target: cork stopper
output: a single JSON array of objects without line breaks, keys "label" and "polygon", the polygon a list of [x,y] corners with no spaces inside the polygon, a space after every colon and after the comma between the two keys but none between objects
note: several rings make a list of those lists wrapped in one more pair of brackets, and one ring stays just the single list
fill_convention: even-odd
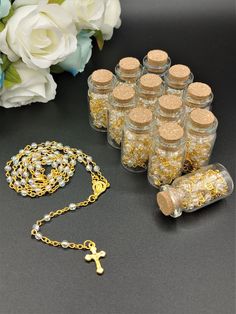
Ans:
[{"label": "cork stopper", "polygon": [[130,121],[137,126],[142,127],[149,125],[151,122],[153,117],[152,114],[151,110],[145,108],[139,107],[135,108],[134,108],[130,111],[129,116]]},{"label": "cork stopper", "polygon": [[93,72],[91,77],[93,82],[98,85],[105,85],[110,84],[113,78],[113,73],[111,71],[104,69],[100,69]]},{"label": "cork stopper", "polygon": [[171,198],[169,193],[167,191],[164,191],[157,193],[157,203],[162,213],[166,216],[167,216],[171,215],[174,211],[174,204]]},{"label": "cork stopper", "polygon": [[189,77],[191,72],[189,68],[189,67],[186,66],[181,64],[176,64],[178,65],[171,66],[169,70],[169,75],[171,79],[182,82],[182,81],[186,81]]},{"label": "cork stopper", "polygon": [[128,57],[121,59],[119,62],[120,69],[123,73],[132,74],[136,73],[139,69],[140,65],[140,63],[138,59],[133,57]]},{"label": "cork stopper", "polygon": [[182,100],[181,98],[175,95],[164,95],[159,98],[159,104],[161,109],[166,112],[176,112],[181,109],[183,105]]},{"label": "cork stopper", "polygon": [[121,85],[114,88],[112,94],[115,100],[120,103],[126,103],[130,101],[134,98],[135,94],[135,90],[130,86],[126,85]]},{"label": "cork stopper", "polygon": [[159,128],[159,134],[161,138],[168,142],[175,142],[180,140],[184,135],[184,131],[183,129],[178,123],[174,122],[166,122],[168,123],[163,123]]},{"label": "cork stopper", "polygon": [[209,85],[208,85],[204,83],[198,82],[194,82],[189,85],[187,91],[189,95],[193,98],[198,100],[202,100],[206,99],[211,95],[212,91]]},{"label": "cork stopper", "polygon": [[203,128],[207,128],[211,126],[214,122],[216,118],[212,112],[206,109],[201,109],[197,108],[199,109],[195,109],[191,112],[190,117],[191,122],[198,127]]},{"label": "cork stopper", "polygon": [[159,90],[162,84],[162,80],[159,75],[153,74],[144,74],[140,79],[140,84],[143,89],[149,91],[155,91]]},{"label": "cork stopper", "polygon": [[166,64],[168,60],[168,55],[165,51],[161,50],[150,50],[147,55],[148,63],[151,67],[152,66],[156,67],[161,66]]}]

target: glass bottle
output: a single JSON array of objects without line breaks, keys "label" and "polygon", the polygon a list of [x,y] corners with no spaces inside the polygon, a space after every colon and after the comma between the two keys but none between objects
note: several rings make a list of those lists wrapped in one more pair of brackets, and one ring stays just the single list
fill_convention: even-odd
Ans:
[{"label": "glass bottle", "polygon": [[91,127],[98,131],[102,132],[106,132],[107,128],[107,113],[109,100],[109,96],[112,91],[115,84],[115,77],[111,71],[103,69],[100,69],[95,71],[89,76],[88,81],[89,90],[88,91],[88,96],[89,108],[90,112],[89,119]]},{"label": "glass bottle", "polygon": [[108,126],[107,139],[109,144],[115,148],[120,148],[121,143],[124,124],[126,116],[132,108],[134,108],[136,104],[135,99],[135,90],[131,86],[127,85],[117,85],[114,89],[110,97],[108,113]]},{"label": "glass bottle", "polygon": [[184,131],[182,127],[175,122],[168,122],[162,124],[159,129],[158,134],[153,140],[152,148],[149,156],[148,171],[148,179],[151,185],[158,188],[164,184],[169,184],[177,177],[181,175],[185,158],[185,142]]},{"label": "glass bottle", "polygon": [[152,50],[147,53],[143,60],[144,73],[151,73],[160,75],[162,77],[164,76],[165,72],[169,69],[171,64],[171,60],[167,53],[168,52],[166,52],[162,50]]},{"label": "glass bottle", "polygon": [[157,128],[161,126],[163,123],[170,122],[176,122],[181,126],[185,125],[184,124],[185,116],[185,109],[181,98],[175,95],[164,95],[159,98],[157,107],[155,113],[155,123]]},{"label": "glass bottle", "polygon": [[168,94],[173,94],[182,97],[184,89],[191,83],[193,82],[193,75],[190,70],[187,66],[181,64],[177,64],[170,67],[170,69],[166,72],[164,76],[165,84],[165,93]]},{"label": "glass bottle", "polygon": [[234,187],[233,181],[227,170],[223,165],[217,163],[215,164],[209,165],[199,169],[195,172],[182,176],[174,180],[172,184],[163,186],[161,192],[157,193],[157,202],[161,211],[164,215],[176,218],[182,215],[182,212],[193,212],[230,195],[233,191]]},{"label": "glass bottle", "polygon": [[195,82],[190,84],[184,92],[183,97],[184,104],[186,109],[186,112],[189,113],[194,109],[198,108],[211,110],[211,106],[213,99],[213,94],[211,89],[210,86],[204,83],[199,82]]},{"label": "glass bottle", "polygon": [[153,74],[146,74],[142,76],[141,77],[137,83],[137,104],[138,106],[142,106],[146,108],[151,110],[153,114],[156,108],[158,99],[164,92],[164,87],[163,82],[159,75]]},{"label": "glass bottle", "polygon": [[190,114],[187,121],[186,126],[186,159],[184,165],[184,172],[189,172],[197,169],[208,164],[212,151],[216,138],[216,133],[218,122],[216,118],[212,112],[206,109],[194,109]]},{"label": "glass bottle", "polygon": [[121,162],[124,167],[128,170],[132,172],[142,172],[146,171],[148,163],[148,159],[150,151],[151,145],[151,139],[152,117],[152,112],[148,109],[142,107],[138,107],[132,109],[126,118],[126,122],[124,127],[122,143],[121,148]]},{"label": "glass bottle", "polygon": [[122,84],[128,84],[132,86],[133,87],[135,87],[137,81],[140,77],[142,74],[142,67],[138,59],[131,57],[126,57],[122,59],[121,59],[117,65],[116,66],[115,71],[117,80],[119,85]]}]

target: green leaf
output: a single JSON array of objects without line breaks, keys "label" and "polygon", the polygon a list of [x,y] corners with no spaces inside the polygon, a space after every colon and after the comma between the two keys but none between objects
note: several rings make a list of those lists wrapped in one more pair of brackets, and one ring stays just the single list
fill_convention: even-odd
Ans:
[{"label": "green leaf", "polygon": [[9,59],[8,59],[6,55],[3,55],[2,58],[2,63],[3,61],[2,66],[2,71],[6,71],[8,67],[9,67],[11,63]]},{"label": "green leaf", "polygon": [[55,74],[59,74],[64,72],[64,68],[63,70],[59,65],[52,65],[50,68],[50,72]]},{"label": "green leaf", "polygon": [[6,24],[9,19],[13,16],[14,12],[14,11],[13,7],[11,7],[9,12],[7,16],[2,19],[2,23],[5,24]]},{"label": "green leaf", "polygon": [[14,63],[11,63],[7,68],[5,72],[5,76],[4,85],[5,88],[9,88],[16,84],[17,84],[21,83],[21,79],[20,76],[17,71],[14,65]]},{"label": "green leaf", "polygon": [[48,4],[57,4],[61,5],[65,0],[48,0]]},{"label": "green leaf", "polygon": [[0,20],[0,32],[2,32],[5,27],[5,26]]},{"label": "green leaf", "polygon": [[102,50],[104,45],[104,41],[102,32],[99,30],[100,31],[96,31],[94,35],[96,39],[97,43],[98,46],[100,50]]}]

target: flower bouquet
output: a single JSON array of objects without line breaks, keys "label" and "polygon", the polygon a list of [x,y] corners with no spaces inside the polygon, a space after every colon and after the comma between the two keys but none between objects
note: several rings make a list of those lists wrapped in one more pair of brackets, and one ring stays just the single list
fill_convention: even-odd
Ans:
[{"label": "flower bouquet", "polygon": [[51,73],[58,73],[64,70],[68,71],[74,75],[83,71],[92,54],[92,38],[94,36],[101,50],[103,46],[104,40],[108,40],[112,37],[114,28],[118,28],[121,24],[120,17],[121,10],[119,0],[17,0],[13,1],[7,0],[0,0],[0,106],[7,108],[25,105],[35,102],[47,102],[55,98],[56,92],[56,84]]}]

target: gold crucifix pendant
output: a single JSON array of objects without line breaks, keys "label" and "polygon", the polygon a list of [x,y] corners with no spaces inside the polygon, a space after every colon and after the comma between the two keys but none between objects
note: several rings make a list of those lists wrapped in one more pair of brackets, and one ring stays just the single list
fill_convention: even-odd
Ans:
[{"label": "gold crucifix pendant", "polygon": [[104,271],[104,270],[101,265],[100,260],[100,258],[102,258],[106,256],[106,252],[104,251],[97,252],[97,248],[94,246],[90,247],[91,254],[86,254],[85,259],[87,262],[94,261],[96,266],[96,270],[97,274],[102,275]]}]

